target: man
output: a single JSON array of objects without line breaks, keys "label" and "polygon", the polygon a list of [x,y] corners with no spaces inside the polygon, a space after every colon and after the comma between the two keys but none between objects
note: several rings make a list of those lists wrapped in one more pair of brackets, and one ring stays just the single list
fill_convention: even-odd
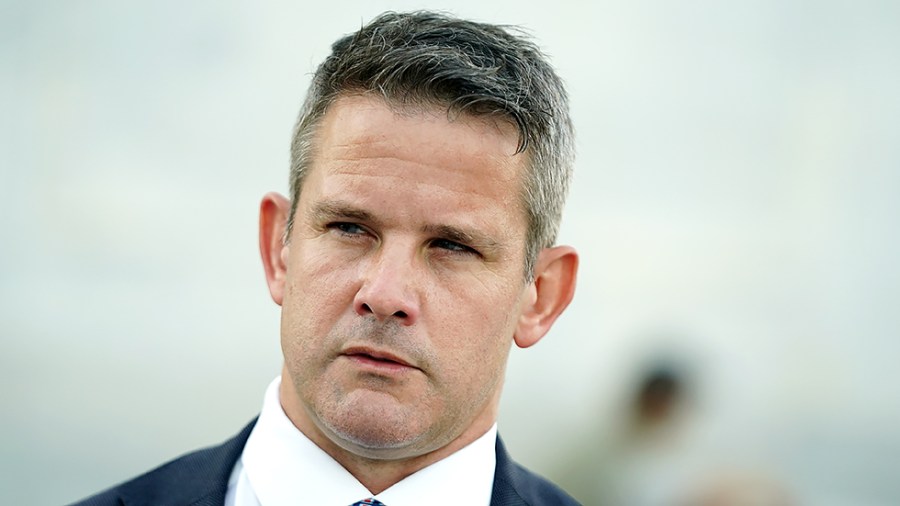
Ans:
[{"label": "man", "polygon": [[316,71],[291,142],[291,199],[272,193],[263,198],[260,214],[260,247],[270,295],[282,308],[281,341],[285,360],[282,375],[268,389],[260,417],[225,445],[191,454],[88,500],[83,504],[350,505],[488,504],[501,505],[575,504],[574,500],[553,485],[512,462],[496,433],[497,411],[510,344],[526,348],[541,340],[574,294],[577,256],[572,247],[553,246],[571,173],[573,146],[566,94],[558,77],[533,44],[502,29],[425,12],[383,15],[333,45],[333,52]]}]

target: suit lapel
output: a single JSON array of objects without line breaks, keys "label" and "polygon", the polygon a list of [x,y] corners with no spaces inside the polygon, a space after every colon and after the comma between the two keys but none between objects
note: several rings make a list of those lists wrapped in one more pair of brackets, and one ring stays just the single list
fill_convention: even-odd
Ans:
[{"label": "suit lapel", "polygon": [[517,479],[515,465],[511,460],[500,437],[498,435],[495,446],[496,458],[496,464],[490,506],[527,506],[527,504],[518,493],[515,487],[515,483]]},{"label": "suit lapel", "polygon": [[257,420],[253,420],[238,435],[218,446],[199,451],[180,458],[123,485],[119,489],[119,500],[126,506],[175,505],[206,506],[220,506],[224,503],[229,477]]}]

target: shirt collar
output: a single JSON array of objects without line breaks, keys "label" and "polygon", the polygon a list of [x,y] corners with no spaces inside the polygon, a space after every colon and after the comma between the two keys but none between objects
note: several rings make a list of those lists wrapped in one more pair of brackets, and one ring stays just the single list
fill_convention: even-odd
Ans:
[{"label": "shirt collar", "polygon": [[[259,420],[250,435],[242,454],[243,467],[261,506],[275,506],[305,504],[344,506],[373,496],[358,480],[295,427],[283,411],[279,398],[280,376],[268,386]],[[407,506],[445,503],[450,496],[456,504],[489,505],[496,462],[495,445],[497,428],[495,423],[484,435],[453,454],[407,477],[374,497],[389,506]]]}]

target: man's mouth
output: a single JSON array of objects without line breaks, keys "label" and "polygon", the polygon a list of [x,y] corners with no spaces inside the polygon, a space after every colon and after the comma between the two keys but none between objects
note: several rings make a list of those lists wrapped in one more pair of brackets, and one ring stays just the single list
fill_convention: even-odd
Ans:
[{"label": "man's mouth", "polygon": [[353,347],[344,351],[343,355],[362,367],[379,370],[399,372],[405,370],[417,368],[405,360],[389,352],[382,350],[378,350],[366,347]]}]

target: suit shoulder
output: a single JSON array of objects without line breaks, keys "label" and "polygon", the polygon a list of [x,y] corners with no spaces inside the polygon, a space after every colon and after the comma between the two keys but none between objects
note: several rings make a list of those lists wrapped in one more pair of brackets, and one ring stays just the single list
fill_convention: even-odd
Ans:
[{"label": "suit shoulder", "polygon": [[497,458],[497,466],[495,472],[495,479],[491,503],[498,505],[546,506],[582,506],[577,501],[555,484],[515,462],[509,456],[502,442],[498,437],[496,446]]},{"label": "suit shoulder", "polygon": [[93,496],[71,505],[72,506],[117,506],[125,504],[200,504],[206,502],[204,498],[210,498],[213,505],[216,497],[221,496],[220,504],[224,500],[228,479],[255,422],[254,420],[236,436],[220,445],[191,452],[168,462],[156,468]]},{"label": "suit shoulder", "polygon": [[582,506],[578,502],[567,493],[555,484],[541,476],[516,463],[513,463],[513,481],[517,484],[516,489],[524,501],[531,506],[557,505],[564,506]]}]

